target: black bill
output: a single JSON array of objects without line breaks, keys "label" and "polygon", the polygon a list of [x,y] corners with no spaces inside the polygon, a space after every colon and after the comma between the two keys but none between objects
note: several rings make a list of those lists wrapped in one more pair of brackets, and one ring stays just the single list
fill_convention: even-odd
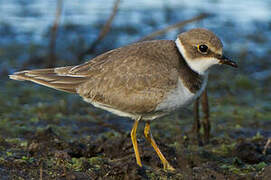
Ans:
[{"label": "black bill", "polygon": [[225,56],[224,55],[218,58],[220,62],[220,64],[224,64],[229,65],[236,68],[238,67],[236,63]]}]

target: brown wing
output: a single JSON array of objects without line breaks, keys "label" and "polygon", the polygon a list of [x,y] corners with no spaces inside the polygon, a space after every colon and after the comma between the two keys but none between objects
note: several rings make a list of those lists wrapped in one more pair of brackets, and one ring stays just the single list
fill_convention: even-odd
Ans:
[{"label": "brown wing", "polygon": [[[105,105],[125,112],[134,113],[147,113],[154,110],[156,107],[169,91],[172,88],[176,86],[178,75],[178,68],[179,66],[177,52],[174,42],[165,40],[155,41],[143,42],[139,44],[135,44],[114,50],[97,57],[91,61],[72,69],[70,72],[81,75],[87,74],[91,75],[89,79],[78,87],[77,92],[83,97],[91,101],[100,103]],[[171,57],[167,56],[167,53],[174,54],[176,53],[176,57]]]},{"label": "brown wing", "polygon": [[[134,113],[146,113],[152,111],[171,88],[176,86],[179,66],[180,66],[178,52],[174,42],[165,40],[151,41],[138,43],[128,46],[109,51],[81,65],[47,69],[29,70],[17,72],[10,76],[11,79],[20,80],[27,80],[59,90],[73,93],[77,92],[82,97],[101,104],[127,112]],[[168,54],[175,55],[169,58]]]}]

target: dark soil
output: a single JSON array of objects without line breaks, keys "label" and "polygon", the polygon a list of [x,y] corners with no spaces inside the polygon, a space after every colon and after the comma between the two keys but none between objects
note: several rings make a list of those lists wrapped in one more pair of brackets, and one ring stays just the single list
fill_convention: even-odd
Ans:
[{"label": "dark soil", "polygon": [[[1,179],[16,179],[19,177],[26,179],[37,179],[42,176],[45,179],[207,179],[268,179],[270,175],[271,150],[269,149],[267,155],[262,154],[263,147],[265,142],[264,138],[253,140],[243,139],[239,139],[237,145],[232,145],[231,142],[220,142],[216,139],[212,139],[209,145],[200,147],[196,145],[185,142],[176,142],[174,146],[167,145],[167,141],[157,138],[158,144],[170,162],[176,169],[176,171],[170,172],[164,171],[160,162],[153,150],[148,143],[139,136],[139,144],[141,156],[144,166],[141,168],[136,165],[129,134],[116,134],[110,137],[104,136],[93,141],[84,139],[74,142],[67,142],[53,132],[52,127],[47,129],[37,132],[27,140],[27,146],[22,146],[13,142],[8,142],[2,139],[0,146],[2,150],[1,165]],[[224,144],[222,149],[221,143]]]}]

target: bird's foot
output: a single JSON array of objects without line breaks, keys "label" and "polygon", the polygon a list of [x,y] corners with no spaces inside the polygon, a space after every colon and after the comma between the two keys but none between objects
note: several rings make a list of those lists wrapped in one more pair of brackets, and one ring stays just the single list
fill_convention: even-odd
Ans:
[{"label": "bird's foot", "polygon": [[168,162],[166,162],[162,165],[164,166],[164,170],[167,171],[175,171],[175,167],[174,169]]}]

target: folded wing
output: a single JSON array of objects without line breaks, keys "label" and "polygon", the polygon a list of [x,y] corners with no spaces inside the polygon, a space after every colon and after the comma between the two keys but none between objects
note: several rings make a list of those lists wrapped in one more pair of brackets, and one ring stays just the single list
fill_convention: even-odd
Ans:
[{"label": "folded wing", "polygon": [[22,81],[31,81],[35,83],[59,90],[72,93],[76,93],[76,88],[82,83],[86,81],[87,77],[86,75],[78,75],[69,73],[70,69],[74,67],[70,66],[66,66],[68,67],[52,68],[47,69],[27,70],[16,72],[8,77],[10,78],[10,79]]}]

